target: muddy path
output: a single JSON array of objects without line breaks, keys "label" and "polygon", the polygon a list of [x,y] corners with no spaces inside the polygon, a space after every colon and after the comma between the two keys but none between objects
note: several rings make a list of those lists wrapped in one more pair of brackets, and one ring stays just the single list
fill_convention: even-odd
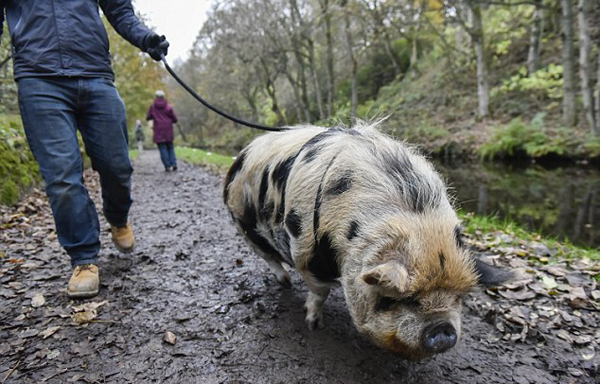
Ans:
[{"label": "muddy path", "polygon": [[[199,167],[183,164],[177,173],[164,173],[156,151],[147,151],[135,162],[133,224],[137,238],[137,248],[130,256],[120,255],[113,247],[105,230],[101,255],[101,292],[94,300],[71,302],[64,293],[70,270],[68,258],[58,246],[48,208],[41,193],[33,195],[17,209],[3,208],[0,256],[0,383],[323,383],[519,383],[598,383],[598,308],[582,306],[575,308],[544,294],[505,298],[498,294],[478,292],[471,295],[464,308],[462,342],[453,351],[416,364],[404,361],[370,344],[354,330],[339,287],[333,291],[325,306],[325,329],[311,332],[305,326],[302,304],[307,291],[297,273],[292,273],[293,289],[282,289],[267,272],[267,264],[254,255],[234,230],[221,198],[221,178]],[[527,321],[541,319],[534,328],[505,315],[521,307],[521,311],[548,312],[548,322],[542,322],[543,315],[527,315]],[[595,283],[579,273],[585,295],[598,290]],[[88,180],[97,200],[97,180]],[[164,341],[167,332],[171,332],[177,340]]]}]

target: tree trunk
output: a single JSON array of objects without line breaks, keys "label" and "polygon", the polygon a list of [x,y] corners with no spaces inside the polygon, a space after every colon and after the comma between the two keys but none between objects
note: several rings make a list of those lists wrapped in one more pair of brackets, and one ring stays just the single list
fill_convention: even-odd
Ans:
[{"label": "tree trunk", "polygon": [[[353,51],[353,44],[350,26],[349,10],[344,8],[345,33],[347,53],[351,64],[351,111],[350,118],[355,119],[357,115],[357,74],[358,70],[357,61],[355,55]],[[344,1],[342,6],[347,7],[347,3]]]},{"label": "tree trunk", "polygon": [[542,7],[542,0],[536,0],[536,8],[533,15],[531,35],[530,36],[530,43],[527,63],[528,73],[530,77],[538,69],[540,57],[541,41],[543,35],[544,23],[544,10]]},{"label": "tree trunk", "polygon": [[306,38],[309,52],[310,70],[311,75],[315,90],[315,96],[317,103],[319,114],[319,119],[324,119],[325,117],[324,108],[323,110],[322,93],[318,73],[316,69],[315,51],[314,44],[314,40]]},{"label": "tree trunk", "polygon": [[411,50],[410,61],[410,65],[409,67],[412,74],[414,76],[418,73],[418,69],[417,65],[418,61],[418,48],[417,39],[417,35],[416,32],[411,40]]},{"label": "tree trunk", "polygon": [[561,20],[562,26],[562,31],[563,47],[562,51],[563,71],[563,120],[565,125],[572,127],[576,125],[576,104],[575,81],[575,65],[574,42],[573,11],[573,7],[572,0],[561,0],[562,16]]},{"label": "tree trunk", "polygon": [[480,5],[474,2],[470,2],[470,12],[472,20],[472,31],[471,35],[476,55],[477,65],[478,102],[478,111],[479,117],[484,118],[489,115],[489,87],[487,77],[487,69],[486,54],[484,44],[484,34],[482,22],[482,17]]},{"label": "tree trunk", "polygon": [[329,116],[333,116],[333,97],[335,90],[334,67],[333,41],[332,37],[331,16],[329,6],[329,0],[320,0],[319,2],[321,6],[321,11],[324,16],[326,41],[326,65],[328,81],[327,92],[327,112]]},{"label": "tree trunk", "polygon": [[589,21],[587,16],[590,9],[589,5],[591,0],[579,0],[579,8],[578,13],[580,44],[580,55],[579,59],[581,88],[586,119],[592,134],[596,134],[596,125],[594,107],[594,92],[592,84],[592,71],[591,48],[592,47],[590,34]]},{"label": "tree trunk", "polygon": [[394,73],[394,78],[398,76],[400,72],[400,67],[397,58],[396,58],[391,46],[392,46],[391,41],[379,9],[377,0],[370,2],[368,7],[366,7],[373,21],[373,27],[375,35],[375,41],[382,41],[385,52],[392,64]]},{"label": "tree trunk", "polygon": [[600,134],[600,45],[598,45],[598,70],[596,88],[595,106],[596,116],[596,129],[595,131],[597,135]]},{"label": "tree trunk", "polygon": [[[299,27],[300,31],[295,30],[291,40],[293,51],[297,66],[298,76],[298,81],[300,86],[301,96],[301,106],[305,122],[310,123],[312,119],[311,119],[306,76],[306,67],[305,60],[302,54],[303,47],[301,43],[301,34],[304,27],[296,0],[290,0],[291,14],[292,24],[294,29]],[[302,114],[297,117],[300,119]]]},{"label": "tree trunk", "polygon": [[260,61],[262,69],[265,75],[265,79],[264,80],[265,84],[264,89],[268,96],[271,100],[272,104],[271,108],[277,117],[277,125],[287,124],[287,122],[279,106],[275,88],[274,83],[275,80],[271,78],[271,75],[267,64],[261,56]]},{"label": "tree trunk", "polygon": [[295,104],[297,118],[298,120],[302,117],[303,109],[301,106],[302,102],[301,96],[299,91],[297,82],[295,80],[290,72],[286,69],[285,72],[287,78],[292,88],[293,93],[296,101],[294,104]]},{"label": "tree trunk", "polygon": [[387,32],[383,30],[383,36],[384,48],[393,65],[394,75],[397,78],[400,73],[400,67],[397,59],[392,49],[391,44],[390,38]]}]

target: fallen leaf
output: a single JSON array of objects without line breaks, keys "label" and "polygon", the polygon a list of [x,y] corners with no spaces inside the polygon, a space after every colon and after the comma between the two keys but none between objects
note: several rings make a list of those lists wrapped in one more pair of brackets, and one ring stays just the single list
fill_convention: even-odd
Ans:
[{"label": "fallen leaf", "polygon": [[88,323],[92,321],[97,315],[96,311],[94,310],[89,310],[91,311],[87,311],[79,312],[75,313],[72,318],[74,323],[80,325]]},{"label": "fallen leaf", "polygon": [[498,291],[499,294],[503,297],[509,299],[521,300],[525,300],[532,299],[536,297],[536,293],[534,291],[526,289],[522,289],[518,291],[512,291],[508,290]]},{"label": "fallen leaf", "polygon": [[558,285],[556,281],[552,278],[548,276],[544,275],[542,278],[542,281],[548,290],[551,290],[557,287]]},{"label": "fallen leaf", "polygon": [[53,326],[55,327],[51,327],[40,333],[43,337],[43,339],[45,339],[51,336],[58,331],[61,327],[59,326]]},{"label": "fallen leaf", "polygon": [[173,345],[175,345],[177,341],[177,337],[171,332],[170,331],[166,331],[164,336],[163,339],[166,343]]},{"label": "fallen leaf", "polygon": [[95,310],[100,307],[108,303],[108,302],[109,301],[105,300],[101,302],[90,302],[82,304],[78,306],[74,306],[72,307],[74,312],[79,312]]},{"label": "fallen leaf", "polygon": [[44,296],[40,293],[36,293],[38,294],[35,294],[31,301],[31,306],[35,308],[43,306],[45,304],[45,300]]}]

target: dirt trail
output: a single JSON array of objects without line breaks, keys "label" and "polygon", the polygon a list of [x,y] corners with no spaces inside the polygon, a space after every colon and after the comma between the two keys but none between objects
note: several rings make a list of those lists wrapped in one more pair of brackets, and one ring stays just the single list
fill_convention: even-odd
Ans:
[{"label": "dirt trail", "polygon": [[[466,303],[463,320],[464,336],[456,350],[416,364],[407,362],[373,346],[353,329],[340,289],[335,289],[325,305],[325,329],[311,332],[305,326],[302,305],[306,290],[297,273],[292,273],[294,287],[290,290],[281,289],[268,274],[266,264],[252,253],[235,231],[221,198],[221,179],[198,167],[183,164],[177,173],[164,173],[156,151],[147,151],[135,162],[133,223],[139,244],[133,254],[124,256],[117,253],[105,232],[102,239],[101,270],[102,289],[99,297],[86,301],[70,302],[64,292],[70,269],[67,258],[57,245],[48,213],[25,207],[29,228],[14,227],[4,232],[0,276],[0,382],[15,383],[57,383],[76,382],[99,383],[370,383],[598,383],[598,354],[585,358],[567,342],[551,335],[519,342],[504,339],[494,325],[495,308],[507,304],[481,292],[472,295]],[[74,325],[75,309],[90,315],[91,323]],[[178,338],[174,346],[162,340],[168,330]],[[96,318],[91,303],[101,304],[95,310]]]}]

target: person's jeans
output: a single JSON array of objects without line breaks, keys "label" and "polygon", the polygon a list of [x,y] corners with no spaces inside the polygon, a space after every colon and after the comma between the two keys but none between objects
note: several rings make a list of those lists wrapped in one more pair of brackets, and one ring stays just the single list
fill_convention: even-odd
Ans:
[{"label": "person's jeans", "polygon": [[77,138],[77,129],[81,132],[86,151],[92,162],[92,168],[100,174],[104,216],[112,226],[124,226],[127,222],[128,213],[131,205],[131,175],[133,171],[128,152],[128,138],[124,105],[112,81],[101,78],[30,77],[18,80],[19,105],[26,135],[32,152],[38,163],[46,185],[46,192],[50,200],[59,241],[70,256],[73,266],[97,262],[100,248],[98,215],[83,183],[83,165]]},{"label": "person's jeans", "polygon": [[177,163],[173,143],[171,142],[165,142],[163,143],[157,143],[160,152],[161,160],[166,170],[170,167],[177,167]]}]

